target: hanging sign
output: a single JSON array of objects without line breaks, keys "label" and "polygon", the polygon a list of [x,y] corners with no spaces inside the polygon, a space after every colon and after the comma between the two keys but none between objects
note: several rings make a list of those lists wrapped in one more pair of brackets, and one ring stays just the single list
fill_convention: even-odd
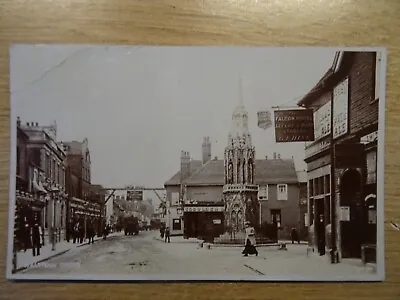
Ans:
[{"label": "hanging sign", "polygon": [[271,112],[268,110],[262,110],[257,113],[258,121],[258,127],[265,130],[266,129],[270,128],[272,125],[272,121]]},{"label": "hanging sign", "polygon": [[275,128],[275,134],[276,142],[301,142],[314,141],[314,124],[313,109],[296,109],[294,110],[278,110],[274,112]]}]

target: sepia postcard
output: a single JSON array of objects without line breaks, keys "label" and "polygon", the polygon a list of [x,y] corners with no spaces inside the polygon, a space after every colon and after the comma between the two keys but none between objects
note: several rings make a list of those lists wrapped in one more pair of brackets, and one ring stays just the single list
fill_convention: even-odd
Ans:
[{"label": "sepia postcard", "polygon": [[381,281],[385,279],[384,252],[384,141],[386,50],[382,48],[280,47],[210,47],[63,45],[13,45],[10,49],[11,136],[9,216],[7,278],[11,280],[195,281]]}]

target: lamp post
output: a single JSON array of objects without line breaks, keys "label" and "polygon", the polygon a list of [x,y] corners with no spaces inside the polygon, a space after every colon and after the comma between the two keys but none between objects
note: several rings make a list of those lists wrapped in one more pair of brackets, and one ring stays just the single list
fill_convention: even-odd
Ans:
[{"label": "lamp post", "polygon": [[52,251],[55,251],[56,249],[56,201],[55,197],[57,192],[59,192],[59,189],[55,186],[53,186],[51,190],[52,199],[53,203],[52,204],[52,226],[51,230],[52,242]]}]

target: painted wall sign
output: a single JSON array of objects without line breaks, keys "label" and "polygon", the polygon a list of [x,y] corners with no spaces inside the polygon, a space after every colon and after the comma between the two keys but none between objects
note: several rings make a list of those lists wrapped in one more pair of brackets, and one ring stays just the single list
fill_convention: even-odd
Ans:
[{"label": "painted wall sign", "polygon": [[324,105],[314,112],[314,122],[315,140],[318,140],[323,138],[329,135],[330,134],[331,118],[331,103],[330,101]]},{"label": "painted wall sign", "polygon": [[349,97],[348,88],[348,79],[346,79],[343,81],[334,88],[334,93],[333,97],[334,101],[333,104],[334,108],[333,131],[333,135],[334,139],[335,139],[348,133],[348,95]]},{"label": "painted wall sign", "polygon": [[275,126],[275,136],[276,142],[299,142],[314,141],[314,126],[313,109],[296,109],[294,110],[279,110],[274,112]]},{"label": "painted wall sign", "polygon": [[192,207],[184,207],[184,212],[224,212],[224,207],[220,207],[204,206],[194,206]]}]

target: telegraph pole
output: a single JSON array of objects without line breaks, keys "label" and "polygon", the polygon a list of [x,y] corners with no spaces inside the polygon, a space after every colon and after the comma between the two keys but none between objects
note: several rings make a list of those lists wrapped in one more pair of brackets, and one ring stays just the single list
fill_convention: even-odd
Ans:
[{"label": "telegraph pole", "polygon": [[331,200],[330,204],[331,238],[331,250],[330,255],[332,264],[335,264],[339,262],[338,256],[337,243],[337,228],[336,224],[337,218],[336,214],[337,214],[336,196],[335,163],[335,158],[334,135],[334,93],[332,89],[332,94],[330,106],[331,111],[330,126],[330,171],[331,177],[330,175],[331,183],[330,181],[331,189],[330,187]]}]

